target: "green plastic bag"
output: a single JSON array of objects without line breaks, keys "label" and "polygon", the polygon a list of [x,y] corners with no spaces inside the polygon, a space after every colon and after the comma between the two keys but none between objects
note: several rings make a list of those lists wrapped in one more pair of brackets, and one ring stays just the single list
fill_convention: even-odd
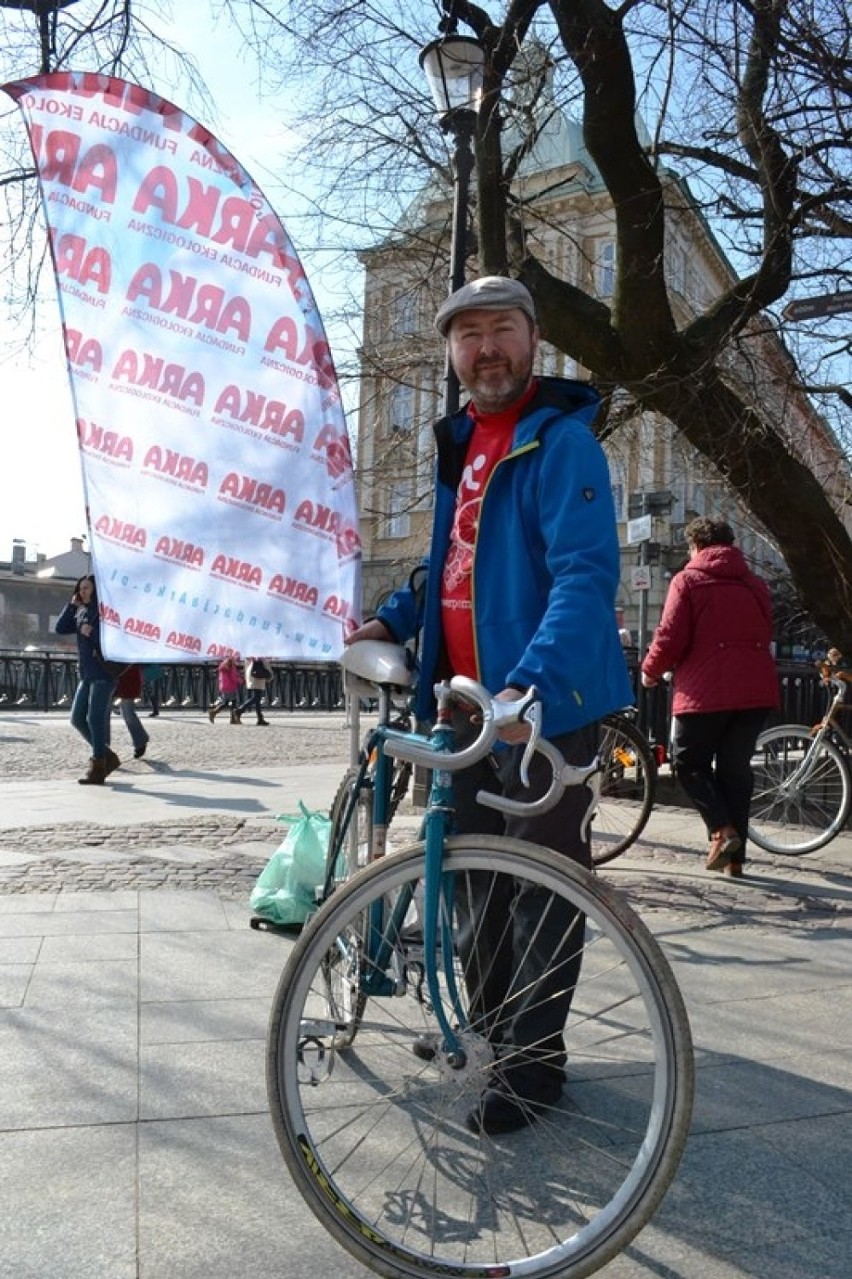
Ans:
[{"label": "green plastic bag", "polygon": [[250,906],[261,916],[277,924],[290,925],[303,925],[316,908],[316,892],[324,882],[331,821],[326,814],[309,811],[300,800],[300,814],[282,815],[276,820],[291,823],[285,839],[272,855],[256,882],[250,896]]}]

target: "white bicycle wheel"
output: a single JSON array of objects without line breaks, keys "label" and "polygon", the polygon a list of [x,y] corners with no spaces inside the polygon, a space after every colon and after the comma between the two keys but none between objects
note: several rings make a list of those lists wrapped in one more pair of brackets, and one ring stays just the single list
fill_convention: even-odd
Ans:
[{"label": "white bicycle wheel", "polygon": [[[422,943],[408,907],[423,871],[422,843],[391,855],[337,890],[296,944],[278,987],[270,1023],[266,1064],[270,1104],[279,1145],[297,1187],[326,1229],[357,1258],[381,1275],[402,1279],[440,1274],[459,1277],[520,1276],[531,1279],[583,1279],[623,1249],[652,1215],[676,1171],[689,1126],[693,1088],[692,1052],[687,1016],[671,970],[654,939],[619,895],[556,853],[514,840],[467,836],[447,841],[440,913],[444,931],[440,996],[449,1023],[459,1022],[463,1064],[453,1063],[444,1050],[426,1063],[411,1053],[414,1037],[438,1031],[434,1008],[423,981]],[[563,1033],[568,1055],[562,1097],[523,1130],[496,1137],[470,1131],[465,1120],[493,1075],[493,1050],[487,1039],[466,1023],[464,981],[455,1000],[450,990],[460,968],[457,903],[475,878],[480,893],[509,884],[517,895],[533,894],[542,921],[573,915],[568,950],[583,955]],[[350,956],[361,968],[360,987],[370,995],[356,1042],[343,1053],[334,1047],[338,1026],[324,980],[329,952],[347,946],[347,938],[359,939]],[[554,928],[559,959],[550,965],[551,995],[567,953],[565,933]],[[365,954],[385,941],[389,962],[377,968]],[[400,930],[377,916],[396,909]],[[451,950],[450,987],[443,969]]]},{"label": "white bicycle wheel", "polygon": [[757,845],[770,852],[791,855],[806,854],[825,846],[846,826],[852,804],[852,782],[845,756],[829,739],[816,744],[805,726],[781,725],[765,730],[758,739],[752,763],[755,782],[748,829],[749,836]]}]

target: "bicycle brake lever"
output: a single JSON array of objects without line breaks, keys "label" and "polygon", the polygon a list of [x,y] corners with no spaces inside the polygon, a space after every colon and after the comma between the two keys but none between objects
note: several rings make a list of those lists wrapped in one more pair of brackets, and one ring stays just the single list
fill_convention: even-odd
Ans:
[{"label": "bicycle brake lever", "polygon": [[520,722],[528,724],[530,728],[530,736],[526,743],[520,765],[519,772],[521,783],[525,788],[529,788],[529,765],[536,751],[541,735],[541,722],[542,706],[537,697],[535,689],[530,689],[526,697],[531,698],[530,704],[523,710],[520,716]]}]

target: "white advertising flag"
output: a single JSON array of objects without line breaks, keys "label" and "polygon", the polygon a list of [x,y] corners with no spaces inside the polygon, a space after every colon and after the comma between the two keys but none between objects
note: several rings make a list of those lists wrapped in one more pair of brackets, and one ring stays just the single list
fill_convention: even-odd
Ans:
[{"label": "white advertising flag", "polygon": [[337,660],[346,630],[358,623],[360,604],[360,542],[349,442],[335,373],[324,329],[303,269],[279,218],[240,164],[204,127],[170,103],[129,82],[93,73],[55,73],[3,86],[24,114],[39,178],[57,282],[81,456],[91,549],[102,613],[102,641],[107,657],[137,661],[202,661],[249,653],[285,659]]}]

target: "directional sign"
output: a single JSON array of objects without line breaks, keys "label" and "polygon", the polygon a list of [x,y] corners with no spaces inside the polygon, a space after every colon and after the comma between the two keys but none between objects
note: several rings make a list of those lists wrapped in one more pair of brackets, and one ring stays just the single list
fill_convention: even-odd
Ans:
[{"label": "directional sign", "polygon": [[787,320],[794,321],[852,311],[852,291],[844,291],[793,300],[787,304],[782,313],[782,317]]},{"label": "directional sign", "polygon": [[652,519],[651,515],[645,515],[640,517],[628,520],[627,525],[627,545],[634,545],[650,539],[652,531]]}]

